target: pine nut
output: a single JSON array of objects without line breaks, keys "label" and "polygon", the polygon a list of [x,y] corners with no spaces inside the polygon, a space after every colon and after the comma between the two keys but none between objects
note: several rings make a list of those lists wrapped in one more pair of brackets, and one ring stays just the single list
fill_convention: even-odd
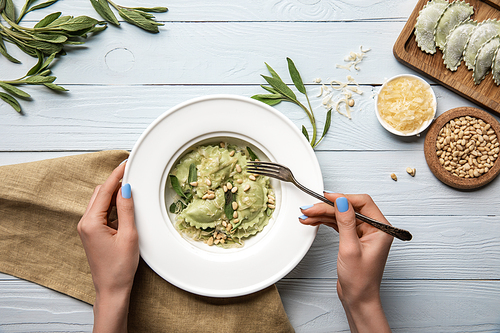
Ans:
[{"label": "pine nut", "polygon": [[236,166],[236,170],[239,174],[240,172],[241,174],[242,170],[241,166],[237,164]]},{"label": "pine nut", "polygon": [[236,193],[238,189],[236,186],[232,188],[231,191],[232,193]]},{"label": "pine nut", "polygon": [[245,186],[243,190],[245,192],[249,190],[250,189],[250,185],[248,184],[246,185]]}]

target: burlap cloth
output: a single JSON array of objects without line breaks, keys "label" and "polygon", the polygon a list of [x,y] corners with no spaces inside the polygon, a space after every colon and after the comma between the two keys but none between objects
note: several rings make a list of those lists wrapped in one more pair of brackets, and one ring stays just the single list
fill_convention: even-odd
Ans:
[{"label": "burlap cloth", "polygon": [[[88,263],[76,227],[86,207],[96,185],[102,184],[116,166],[128,157],[128,151],[106,151],[0,167],[0,271],[44,286],[91,304],[95,301],[95,293]],[[293,332],[275,285],[248,296],[221,299],[198,296],[184,291],[170,284],[157,275],[141,259],[135,279],[131,297],[129,320],[129,332]]]}]

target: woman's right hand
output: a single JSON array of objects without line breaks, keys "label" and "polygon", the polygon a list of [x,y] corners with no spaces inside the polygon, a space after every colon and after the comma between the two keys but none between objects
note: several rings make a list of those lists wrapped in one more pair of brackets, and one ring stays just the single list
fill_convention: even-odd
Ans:
[{"label": "woman's right hand", "polygon": [[302,211],[304,215],[299,219],[303,224],[312,225],[324,224],[333,228],[339,232],[339,249],[337,261],[337,271],[338,275],[337,288],[338,295],[344,307],[352,332],[391,332],[383,311],[380,299],[380,286],[385,265],[392,242],[393,237],[363,222],[356,220],[354,211],[373,218],[381,222],[389,224],[370,196],[357,194],[349,195],[344,195],[337,193],[325,193],[325,197],[335,203],[335,208],[325,203],[319,203],[311,207],[303,207]]}]

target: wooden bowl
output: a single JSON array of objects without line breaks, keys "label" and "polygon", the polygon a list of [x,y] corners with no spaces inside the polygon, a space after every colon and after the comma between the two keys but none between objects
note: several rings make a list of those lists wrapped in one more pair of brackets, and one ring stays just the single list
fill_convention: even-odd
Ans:
[{"label": "wooden bowl", "polygon": [[424,151],[427,164],[435,176],[444,183],[454,188],[468,190],[478,188],[487,184],[493,180],[500,172],[500,157],[497,158],[489,171],[478,177],[470,178],[462,178],[455,176],[444,168],[440,163],[436,151],[436,141],[442,127],[446,125],[449,121],[458,117],[469,116],[481,119],[492,126],[490,128],[494,130],[498,140],[500,140],[500,125],[494,117],[485,111],[471,107],[459,107],[448,111],[439,116],[434,122],[429,129],[426,136],[424,146]]}]

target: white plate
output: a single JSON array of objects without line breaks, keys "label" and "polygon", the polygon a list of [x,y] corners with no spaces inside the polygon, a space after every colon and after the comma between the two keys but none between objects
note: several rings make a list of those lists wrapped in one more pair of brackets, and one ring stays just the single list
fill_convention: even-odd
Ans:
[{"label": "white plate", "polygon": [[242,248],[227,250],[186,239],[172,225],[173,218],[168,211],[168,202],[172,199],[166,181],[170,170],[176,161],[187,148],[213,141],[217,143],[223,138],[231,142],[244,142],[266,155],[269,160],[289,166],[298,180],[304,185],[317,192],[323,192],[322,174],[315,154],[302,134],[290,120],[271,107],[249,98],[230,95],[213,95],[187,101],[165,112],[148,127],[133,148],[127,163],[124,181],[131,184],[134,201],[136,221],[139,237],[139,245],[142,258],[156,273],[175,286],[196,294],[215,297],[231,297],[249,294],[268,287],[289,273],[302,259],[310,247],[316,235],[317,228],[303,225],[297,220],[301,213],[298,207],[317,201],[288,183],[272,182],[277,198],[277,207],[270,222],[262,232],[248,240]]}]

